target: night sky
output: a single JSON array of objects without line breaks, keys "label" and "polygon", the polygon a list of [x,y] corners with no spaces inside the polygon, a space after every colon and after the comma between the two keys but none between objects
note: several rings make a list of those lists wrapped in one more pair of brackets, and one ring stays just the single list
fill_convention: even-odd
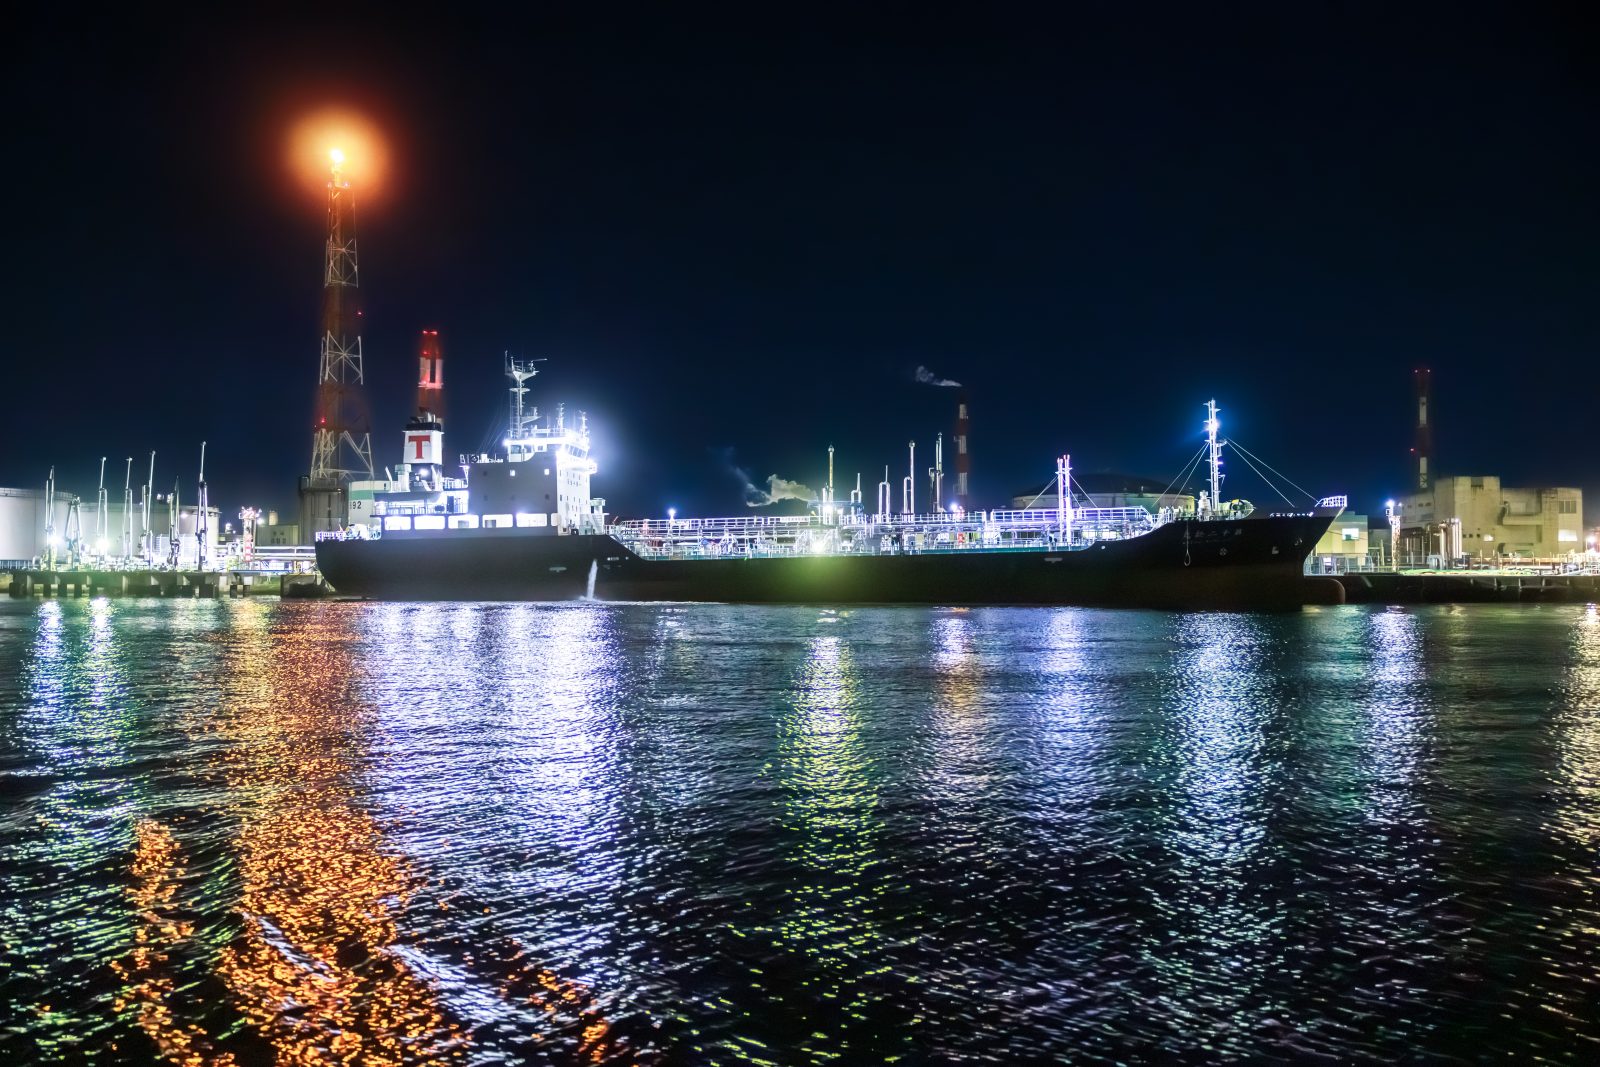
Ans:
[{"label": "night sky", "polygon": [[[69,488],[92,496],[97,459],[158,455],[158,483],[192,482],[200,439],[208,439],[213,496],[228,512],[250,502],[294,512],[294,480],[307,469],[317,361],[323,214],[318,190],[293,183],[283,161],[295,117],[327,104],[362,109],[389,137],[389,180],[357,194],[367,375],[378,464],[395,462],[414,384],[417,331],[438,328],[446,354],[447,452],[474,451],[497,439],[506,419],[502,351],[548,359],[531,399],[590,411],[600,471],[594,489],[623,515],[743,510],[733,466],[819,485],[832,442],[843,484],[863,470],[869,501],[886,462],[898,485],[911,437],[924,467],[936,432],[952,429],[954,391],[914,384],[918,364],[970,387],[976,498],[990,507],[1051,480],[1054,454],[1070,450],[1077,468],[1171,478],[1200,443],[1204,400],[1221,402],[1225,431],[1315,493],[1350,492],[1365,511],[1407,487],[1414,366],[1434,369],[1439,471],[1500,474],[1511,484],[1581,484],[1600,513],[1600,479],[1591,458],[1600,336],[1596,38],[1577,7],[1430,5],[1002,5],[934,15],[925,7],[538,5],[511,22],[342,16],[328,25],[263,18],[13,23],[8,32],[7,432],[0,485],[38,487],[53,462]],[[1238,463],[1226,495],[1276,499]]]}]

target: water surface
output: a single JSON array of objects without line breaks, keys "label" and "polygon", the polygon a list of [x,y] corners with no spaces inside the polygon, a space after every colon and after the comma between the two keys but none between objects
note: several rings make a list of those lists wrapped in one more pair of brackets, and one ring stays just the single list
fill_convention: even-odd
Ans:
[{"label": "water surface", "polygon": [[1293,616],[1199,615],[1033,608],[956,610],[576,604],[559,606],[101,600],[0,603],[0,1062],[906,1063],[1195,1060],[1600,1059],[1600,619],[1591,607],[1314,608]]}]

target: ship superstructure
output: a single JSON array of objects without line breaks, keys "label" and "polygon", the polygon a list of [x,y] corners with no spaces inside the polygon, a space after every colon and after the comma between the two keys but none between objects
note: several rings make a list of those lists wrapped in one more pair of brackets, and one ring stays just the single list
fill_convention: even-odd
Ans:
[{"label": "ship superstructure", "polygon": [[423,408],[407,422],[403,438],[403,461],[386,470],[387,479],[352,483],[349,528],[342,536],[363,539],[474,530],[517,529],[557,534],[600,533],[605,528],[604,500],[590,497],[590,481],[597,469],[591,455],[586,413],[569,422],[564,406],[558,406],[553,418],[541,418],[538,409],[526,406],[527,381],[539,373],[533,362],[507,357],[507,373],[513,382],[507,433],[498,452],[458,455],[453,463],[446,459],[443,419]]}]

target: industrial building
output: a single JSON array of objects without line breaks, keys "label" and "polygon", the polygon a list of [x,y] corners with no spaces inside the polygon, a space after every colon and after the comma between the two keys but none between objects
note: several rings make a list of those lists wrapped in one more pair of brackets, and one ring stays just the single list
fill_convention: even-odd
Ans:
[{"label": "industrial building", "polygon": [[1400,525],[1399,557],[1402,561],[1438,557],[1442,559],[1556,559],[1584,549],[1582,490],[1574,487],[1530,488],[1506,488],[1496,476],[1433,477],[1430,487],[1409,493],[1397,502]]},{"label": "industrial building", "polygon": [[[170,557],[169,531],[172,520],[165,503],[156,502],[151,519],[150,546],[144,545],[142,508],[136,502],[128,513],[122,501],[107,502],[102,519],[94,504],[68,493],[56,491],[53,509],[47,509],[45,490],[0,488],[0,569],[28,567],[47,556],[54,538],[56,555],[64,561],[70,539],[77,539],[85,556],[145,562],[146,555],[158,565],[165,565]],[[194,566],[197,554],[195,505],[183,505],[178,508],[180,566]],[[210,559],[215,560],[222,523],[216,507],[206,508]],[[47,510],[54,510],[53,521],[47,520]]]},{"label": "industrial building", "polygon": [[1430,371],[1421,368],[1413,373],[1416,414],[1411,491],[1393,504],[1399,519],[1397,563],[1422,563],[1428,560],[1556,560],[1584,550],[1582,490],[1574,487],[1514,488],[1502,486],[1499,476],[1436,476],[1431,468],[1434,435]]},{"label": "industrial building", "polygon": [[1338,516],[1314,548],[1310,562],[1313,567],[1340,572],[1366,568],[1373,545],[1369,533],[1369,516],[1345,511]]}]

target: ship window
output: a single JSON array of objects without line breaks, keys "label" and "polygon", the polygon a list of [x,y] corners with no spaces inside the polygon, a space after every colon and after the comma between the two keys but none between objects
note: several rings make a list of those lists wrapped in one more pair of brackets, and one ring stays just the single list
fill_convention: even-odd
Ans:
[{"label": "ship window", "polygon": [[1342,530],[1342,539],[1346,541],[1351,541],[1358,540],[1360,532],[1359,527],[1344,527]]},{"label": "ship window", "polygon": [[1472,477],[1470,480],[1470,487],[1474,489],[1484,489],[1484,478],[1480,477]]},{"label": "ship window", "polygon": [[1564,499],[1559,501],[1559,514],[1577,514],[1577,500]]}]

